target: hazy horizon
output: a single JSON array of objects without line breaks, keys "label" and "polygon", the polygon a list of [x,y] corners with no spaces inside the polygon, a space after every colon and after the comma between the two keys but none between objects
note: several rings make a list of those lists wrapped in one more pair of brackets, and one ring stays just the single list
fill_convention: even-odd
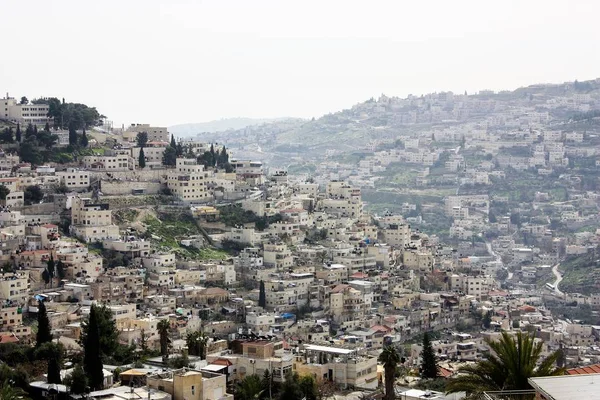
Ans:
[{"label": "hazy horizon", "polygon": [[4,2],[5,30],[14,34],[14,38],[3,43],[3,54],[11,57],[0,65],[0,91],[18,97],[54,96],[94,106],[117,125],[135,122],[166,126],[234,118],[312,118],[340,110],[381,94],[402,97],[444,91],[473,93],[483,89],[511,90],[532,84],[595,79],[600,75],[600,54],[596,51],[600,28],[595,19],[600,13],[600,4],[590,1],[508,1],[492,5],[481,1],[377,2],[335,1],[321,2],[149,0],[86,2],[67,0],[52,2],[33,0],[29,2]]}]

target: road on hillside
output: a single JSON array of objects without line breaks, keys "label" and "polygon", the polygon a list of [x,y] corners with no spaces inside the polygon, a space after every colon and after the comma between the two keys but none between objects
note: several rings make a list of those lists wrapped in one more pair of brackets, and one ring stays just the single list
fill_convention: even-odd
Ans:
[{"label": "road on hillside", "polygon": [[552,272],[556,278],[556,279],[553,284],[554,286],[554,291],[557,295],[562,296],[563,294],[564,293],[559,290],[559,285],[563,278],[561,274],[558,270],[560,263],[558,263],[552,268]]}]

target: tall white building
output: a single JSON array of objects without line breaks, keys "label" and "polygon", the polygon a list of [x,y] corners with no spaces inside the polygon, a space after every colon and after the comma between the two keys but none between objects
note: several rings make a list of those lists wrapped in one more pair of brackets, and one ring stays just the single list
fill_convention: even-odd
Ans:
[{"label": "tall white building", "polygon": [[200,203],[212,201],[213,197],[212,191],[210,188],[214,176],[214,172],[204,170],[204,166],[197,163],[197,160],[193,158],[177,158],[176,167],[174,171],[169,172],[167,179],[167,186],[180,200],[190,203]]},{"label": "tall white building", "polygon": [[0,118],[6,119],[22,123],[24,126],[30,123],[36,125],[43,125],[52,120],[48,116],[49,106],[46,104],[19,104],[14,98],[8,97],[8,93],[6,98],[0,99]]}]

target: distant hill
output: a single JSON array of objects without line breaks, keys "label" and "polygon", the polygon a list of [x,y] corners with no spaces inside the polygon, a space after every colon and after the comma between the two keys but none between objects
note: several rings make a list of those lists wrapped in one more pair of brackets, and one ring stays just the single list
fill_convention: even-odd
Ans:
[{"label": "distant hill", "polygon": [[257,119],[237,117],[239,118],[229,118],[199,123],[194,123],[180,124],[169,127],[169,131],[177,136],[194,136],[200,133],[207,132],[221,132],[229,130],[233,130],[242,129],[248,126],[260,125],[265,123],[269,123],[284,119],[286,118]]}]

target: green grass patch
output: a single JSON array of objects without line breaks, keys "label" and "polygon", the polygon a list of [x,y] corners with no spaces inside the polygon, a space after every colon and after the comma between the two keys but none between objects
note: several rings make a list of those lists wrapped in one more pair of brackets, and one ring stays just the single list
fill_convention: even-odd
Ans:
[{"label": "green grass patch", "polygon": [[185,214],[162,214],[157,218],[150,216],[145,218],[144,223],[147,229],[146,234],[161,250],[170,251],[176,254],[179,258],[201,260],[222,260],[228,258],[229,254],[224,251],[212,248],[206,248],[198,249],[193,247],[183,246],[180,243],[181,240],[194,235],[202,235],[201,229],[197,226],[195,221],[191,215]]}]

